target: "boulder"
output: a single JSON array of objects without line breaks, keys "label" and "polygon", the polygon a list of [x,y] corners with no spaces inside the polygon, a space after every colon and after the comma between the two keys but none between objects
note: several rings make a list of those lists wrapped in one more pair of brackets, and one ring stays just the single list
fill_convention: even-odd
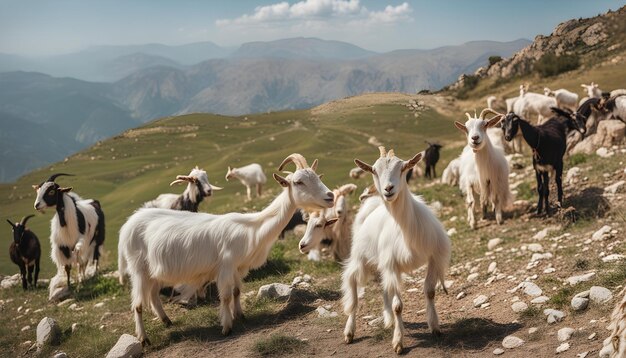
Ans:
[{"label": "boulder", "polygon": [[257,298],[265,298],[284,299],[288,299],[292,292],[292,288],[288,285],[280,283],[273,283],[267,285],[261,286],[257,294]]},{"label": "boulder", "polygon": [[502,346],[505,348],[510,349],[516,348],[521,346],[524,344],[524,340],[512,335],[509,335],[504,338],[502,342]]},{"label": "boulder", "polygon": [[612,294],[610,290],[606,288],[598,286],[595,286],[591,287],[589,296],[590,300],[596,303],[603,304],[609,302],[612,298]]},{"label": "boulder", "polygon": [[619,145],[622,141],[626,133],[626,124],[618,120],[603,120],[598,123],[597,131],[595,136],[593,140],[595,146],[608,147],[615,145]]},{"label": "boulder", "polygon": [[49,344],[55,345],[60,343],[61,334],[61,330],[57,322],[53,319],[48,317],[44,317],[39,323],[37,327],[37,331],[36,335],[37,339],[37,345],[40,347]]}]

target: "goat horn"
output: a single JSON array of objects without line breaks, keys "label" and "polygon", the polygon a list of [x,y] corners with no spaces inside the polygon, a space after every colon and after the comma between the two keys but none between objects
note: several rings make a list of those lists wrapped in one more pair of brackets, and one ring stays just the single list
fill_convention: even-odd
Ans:
[{"label": "goat horn", "polygon": [[29,219],[35,216],[35,215],[30,214],[32,215],[29,215],[25,217],[21,220],[21,224],[24,228],[26,224]]},{"label": "goat horn", "polygon": [[485,115],[490,113],[496,115],[502,115],[502,114],[497,112],[492,109],[488,108],[486,108],[482,110],[479,116],[479,118],[483,120],[485,119],[484,117]]},{"label": "goat horn", "polygon": [[57,173],[52,175],[51,175],[47,181],[48,182],[54,182],[57,177],[62,176],[75,176],[71,174],[61,173]]},{"label": "goat horn", "polygon": [[387,153],[385,148],[384,146],[380,146],[378,147],[380,154],[380,156],[381,158],[386,157]]},{"label": "goat horn", "polygon": [[211,184],[210,185],[211,189],[216,191],[223,190],[223,188],[221,187],[215,186]]},{"label": "goat horn", "polygon": [[280,171],[282,170],[285,165],[291,162],[294,163],[297,169],[304,169],[309,167],[307,163],[305,158],[300,154],[296,153],[293,153],[286,157],[280,165],[278,169]]},{"label": "goat horn", "polygon": [[173,186],[172,185],[184,182],[196,182],[197,179],[193,177],[181,175],[176,176],[176,180],[170,183],[170,186]]},{"label": "goat horn", "polygon": [[395,153],[393,149],[390,149],[387,155],[389,157],[394,157],[395,155]]},{"label": "goat horn", "polygon": [[467,112],[465,112],[465,116],[466,115],[468,119],[473,119],[473,117]]}]

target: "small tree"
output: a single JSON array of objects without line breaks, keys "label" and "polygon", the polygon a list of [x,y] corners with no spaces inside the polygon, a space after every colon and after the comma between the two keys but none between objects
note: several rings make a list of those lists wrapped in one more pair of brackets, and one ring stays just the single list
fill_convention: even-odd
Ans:
[{"label": "small tree", "polygon": [[489,66],[492,66],[497,63],[501,61],[502,59],[502,57],[500,56],[491,56],[488,58],[489,62]]},{"label": "small tree", "polygon": [[571,55],[565,55],[557,56],[553,53],[546,53],[534,64],[534,70],[542,77],[548,77],[558,75],[558,74],[573,70],[580,66],[580,61],[578,56],[573,54]]}]

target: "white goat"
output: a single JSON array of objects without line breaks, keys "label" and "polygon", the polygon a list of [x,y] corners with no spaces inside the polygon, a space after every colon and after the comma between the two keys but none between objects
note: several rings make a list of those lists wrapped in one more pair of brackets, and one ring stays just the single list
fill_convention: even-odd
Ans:
[{"label": "white goat", "polygon": [[359,197],[361,203],[359,209],[356,214],[353,222],[352,229],[352,233],[353,237],[368,216],[376,209],[376,207],[383,204],[382,198],[376,189],[375,185],[371,185],[365,188],[363,192]]},{"label": "white goat", "polygon": [[381,194],[384,205],[379,205],[365,220],[355,233],[351,253],[342,275],[343,304],[345,313],[349,316],[344,331],[345,343],[352,343],[355,334],[358,303],[357,286],[365,284],[369,274],[377,270],[382,281],[384,309],[384,322],[386,327],[394,326],[392,348],[399,354],[403,349],[404,324],[401,317],[403,308],[401,296],[402,288],[402,273],[409,273],[423,265],[428,265],[424,288],[427,303],[426,308],[427,323],[433,333],[440,333],[439,321],[434,304],[435,290],[438,281],[443,285],[445,274],[449,263],[451,248],[449,239],[443,227],[431,210],[420,200],[416,200],[409,190],[405,177],[405,172],[420,160],[423,153],[419,153],[407,162],[397,158],[392,149],[387,153],[384,147],[380,147],[380,158],[371,166],[357,159],[355,163],[364,170],[372,174],[377,191]]},{"label": "white goat", "polygon": [[453,158],[444,170],[442,174],[442,183],[452,186],[456,186],[459,181],[460,172],[459,174],[460,166],[460,158]]},{"label": "white goat", "polygon": [[518,97],[514,97],[505,99],[507,113],[513,112],[515,104],[519,98],[519,95]]},{"label": "white goat", "polygon": [[171,185],[183,183],[189,183],[182,194],[161,194],[155,199],[144,204],[143,208],[158,208],[196,212],[198,211],[198,207],[204,198],[210,197],[213,191],[218,191],[224,189],[216,186],[209,183],[208,175],[205,170],[200,169],[196,166],[188,175],[177,175],[176,180],[169,184]]},{"label": "white goat", "polygon": [[142,208],[135,212],[120,229],[119,244],[127,259],[132,286],[131,294],[137,337],[143,344],[149,344],[142,320],[142,309],[149,306],[167,326],[172,323],[164,311],[158,295],[160,284],[173,284],[184,282],[198,288],[207,281],[216,281],[220,298],[220,319],[223,334],[230,334],[234,317],[242,317],[242,311],[240,302],[241,280],[250,270],[262,266],[266,261],[272,245],[298,208],[316,210],[333,207],[333,194],[321,181],[315,172],[317,160],[309,168],[304,157],[298,154],[291,154],[279,166],[280,171],[287,163],[295,163],[297,170],[285,177],[273,174],[274,179],[284,188],[268,207],[258,213],[230,213],[222,215]]},{"label": "white goat", "polygon": [[605,339],[603,343],[603,347],[599,353],[599,357],[604,358],[622,358],[626,356],[626,287],[616,297],[622,297],[622,300],[616,304],[614,309],[610,316],[610,323],[607,329],[611,331],[610,336]]},{"label": "white goat", "polygon": [[[508,182],[509,166],[502,150],[494,146],[486,133],[486,129],[495,126],[500,122],[504,115],[500,114],[489,109],[484,109],[478,118],[473,117],[466,113],[468,119],[465,124],[457,121],[454,125],[467,136],[468,143],[460,158],[461,163],[460,170],[460,186],[466,197],[468,221],[472,228],[476,228],[476,222],[474,216],[475,205],[474,194],[477,188],[480,195],[480,202],[484,214],[484,209],[490,201],[495,211],[497,224],[502,224],[502,210],[509,205],[511,196]],[[497,115],[489,120],[484,120],[484,116],[488,113],[492,113]]]},{"label": "white goat", "polygon": [[247,191],[247,199],[250,200],[252,199],[251,193],[252,191],[252,187],[255,186],[256,190],[257,197],[260,197],[262,192],[262,187],[266,182],[266,177],[260,164],[253,163],[243,167],[237,168],[232,168],[229,166],[225,178],[228,182],[231,179],[237,179],[246,187]]},{"label": "white goat", "polygon": [[78,283],[82,282],[85,277],[85,271],[89,262],[94,262],[97,268],[100,252],[100,246],[104,243],[105,232],[104,214],[101,209],[100,204],[97,200],[88,199],[84,200],[76,194],[71,192],[72,188],[63,188],[54,182],[58,176],[69,176],[69,174],[59,173],[53,175],[43,183],[33,186],[37,193],[34,205],[35,209],[42,212],[47,208],[56,208],[56,213],[51,221],[51,231],[50,235],[51,247],[51,257],[57,268],[57,273],[51,280],[49,285],[50,299],[53,299],[55,292],[62,287],[63,275],[62,269],[65,270],[68,289],[70,285],[70,278],[71,266],[75,263],[78,268]]},{"label": "white goat", "polygon": [[578,94],[572,92],[565,89],[560,89],[553,91],[546,87],[544,89],[544,94],[547,96],[554,97],[557,103],[557,107],[565,109],[569,109],[573,111],[576,111],[578,105],[578,101],[579,97]]},{"label": "white goat", "polygon": [[599,89],[599,85],[593,82],[592,81],[590,85],[582,84],[581,85],[582,88],[584,88],[587,94],[587,97],[592,98],[601,98],[602,96],[602,90]]},{"label": "white goat", "polygon": [[520,85],[520,97],[515,103],[513,110],[514,113],[524,118],[530,118],[530,115],[536,114],[540,125],[544,119],[551,118],[552,114],[550,107],[557,107],[557,102],[555,98],[540,94],[537,93],[527,92],[527,86],[523,85]]}]

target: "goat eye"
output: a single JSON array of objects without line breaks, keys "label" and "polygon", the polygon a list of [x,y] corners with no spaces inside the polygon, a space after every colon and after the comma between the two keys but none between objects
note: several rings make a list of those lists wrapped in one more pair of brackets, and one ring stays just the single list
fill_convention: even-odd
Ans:
[{"label": "goat eye", "polygon": [[301,181],[297,181],[293,183],[296,185],[301,185],[304,183]]},{"label": "goat eye", "polygon": [[321,224],[318,224],[314,227],[319,228],[323,227],[322,226]]},{"label": "goat eye", "polygon": [[54,195],[55,194],[55,190],[53,189],[49,191],[48,194],[50,196]]}]

